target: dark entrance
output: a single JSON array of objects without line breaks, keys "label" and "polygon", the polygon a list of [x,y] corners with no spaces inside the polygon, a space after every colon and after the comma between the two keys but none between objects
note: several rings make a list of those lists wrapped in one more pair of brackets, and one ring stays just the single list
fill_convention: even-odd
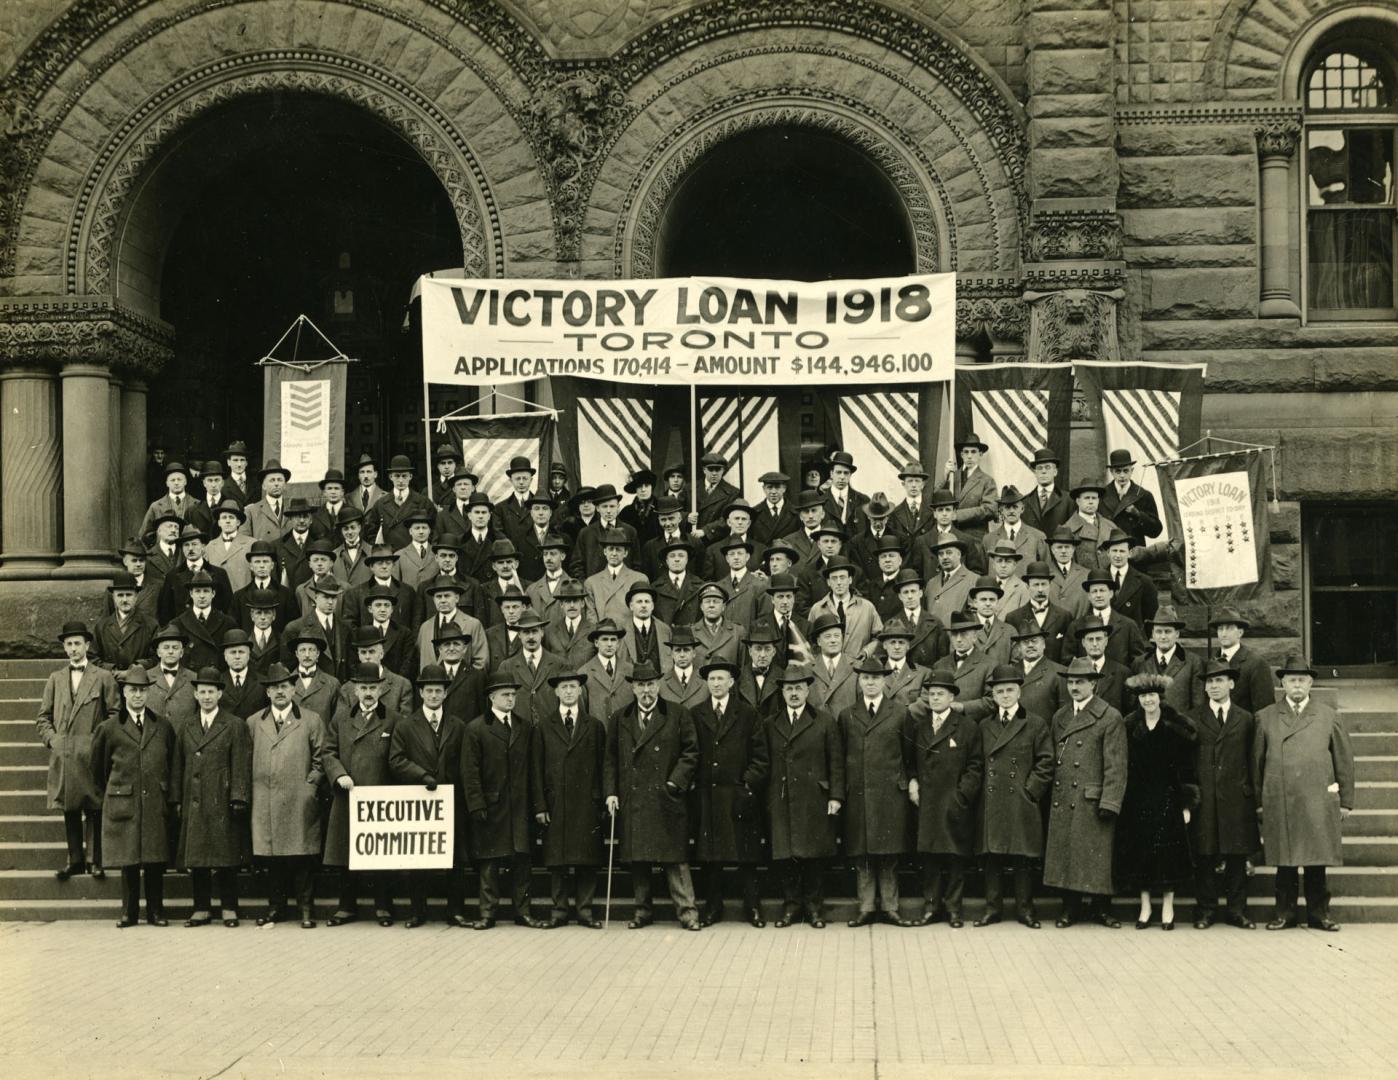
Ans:
[{"label": "dark entrance", "polygon": [[[349,370],[346,458],[421,448],[421,342],[402,328],[411,283],[422,271],[461,264],[461,246],[454,214],[443,189],[414,149],[387,127],[345,102],[305,95],[271,94],[229,104],[204,116],[160,164],[161,192],[180,191],[159,212],[179,216],[165,225],[170,236],[160,279],[160,313],[177,331],[177,359],[151,389],[150,432],[166,439],[174,453],[200,458],[215,456],[229,438],[243,438],[260,459],[262,427],[262,371],[254,365],[300,312],[308,315],[344,352],[360,361]],[[302,357],[324,348],[303,334]]]},{"label": "dark entrance", "polygon": [[[662,220],[655,267],[661,276],[712,275],[811,280],[896,276],[915,272],[916,245],[900,195],[879,166],[856,147],[834,135],[795,125],[751,129],[714,146],[676,187]],[[816,457],[829,441],[824,413],[812,392],[800,392],[798,402],[804,458]]]},{"label": "dark entrance", "polygon": [[1313,665],[1325,675],[1390,676],[1398,672],[1398,510],[1392,503],[1302,505],[1308,588],[1310,649]]}]

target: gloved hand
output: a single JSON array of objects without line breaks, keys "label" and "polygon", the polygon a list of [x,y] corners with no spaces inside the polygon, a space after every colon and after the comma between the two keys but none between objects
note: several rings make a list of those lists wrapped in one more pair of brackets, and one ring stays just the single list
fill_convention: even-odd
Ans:
[{"label": "gloved hand", "polygon": [[619,800],[617,796],[608,796],[605,801],[606,810],[609,815],[613,815],[619,810]]},{"label": "gloved hand", "polygon": [[437,786],[437,780],[432,776],[426,776],[423,781],[423,786],[429,791],[434,791]]},{"label": "gloved hand", "polygon": [[347,774],[339,777],[336,782],[338,787],[346,791],[351,790],[354,786],[354,780]]}]

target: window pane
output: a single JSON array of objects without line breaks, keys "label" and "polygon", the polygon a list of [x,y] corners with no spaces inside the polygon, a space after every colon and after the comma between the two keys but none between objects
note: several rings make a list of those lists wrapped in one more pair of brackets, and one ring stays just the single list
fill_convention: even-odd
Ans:
[{"label": "window pane", "polygon": [[1312,211],[1308,216],[1308,295],[1311,308],[1326,310],[1349,309],[1388,309],[1394,306],[1393,283],[1393,211]]},{"label": "window pane", "polygon": [[1364,57],[1348,52],[1333,52],[1325,57],[1313,70],[1307,86],[1307,103],[1309,108],[1329,111],[1355,109],[1375,109],[1387,107],[1391,102],[1391,90],[1380,67]]},{"label": "window pane", "polygon": [[1312,206],[1353,204],[1366,205],[1393,205],[1394,131],[1390,128],[1354,128],[1350,129],[1309,129],[1307,135],[1308,202]]},{"label": "window pane", "polygon": [[1371,505],[1362,507],[1307,509],[1307,542],[1310,549],[1311,584],[1316,587],[1387,586],[1398,588],[1398,511],[1382,506]]},{"label": "window pane", "polygon": [[1312,596],[1312,639],[1313,660],[1319,667],[1389,664],[1398,659],[1398,638],[1394,635],[1398,622],[1398,593],[1384,592],[1352,593],[1317,593]]}]

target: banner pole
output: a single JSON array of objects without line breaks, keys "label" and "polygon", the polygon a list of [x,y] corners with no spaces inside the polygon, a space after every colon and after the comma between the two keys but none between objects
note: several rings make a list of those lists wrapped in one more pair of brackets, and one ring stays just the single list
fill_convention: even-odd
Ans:
[{"label": "banner pole", "polygon": [[697,398],[697,385],[691,381],[689,385],[689,395],[691,438],[691,462],[690,471],[691,487],[690,494],[691,512],[697,514],[698,506],[699,478],[699,444]]},{"label": "banner pole", "polygon": [[429,499],[435,501],[433,466],[433,460],[431,446],[433,433],[431,429],[431,417],[429,383],[424,378],[423,387],[423,421],[425,468],[425,473],[427,477],[427,494]]}]

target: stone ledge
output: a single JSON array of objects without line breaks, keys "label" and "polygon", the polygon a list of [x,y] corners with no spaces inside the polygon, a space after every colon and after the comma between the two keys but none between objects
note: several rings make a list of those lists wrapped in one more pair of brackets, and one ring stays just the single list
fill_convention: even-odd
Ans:
[{"label": "stone ledge", "polygon": [[74,619],[85,620],[90,629],[105,612],[107,582],[102,580],[70,581],[6,581],[0,584],[0,654],[9,657],[50,657],[60,653],[54,636],[62,623]]}]

